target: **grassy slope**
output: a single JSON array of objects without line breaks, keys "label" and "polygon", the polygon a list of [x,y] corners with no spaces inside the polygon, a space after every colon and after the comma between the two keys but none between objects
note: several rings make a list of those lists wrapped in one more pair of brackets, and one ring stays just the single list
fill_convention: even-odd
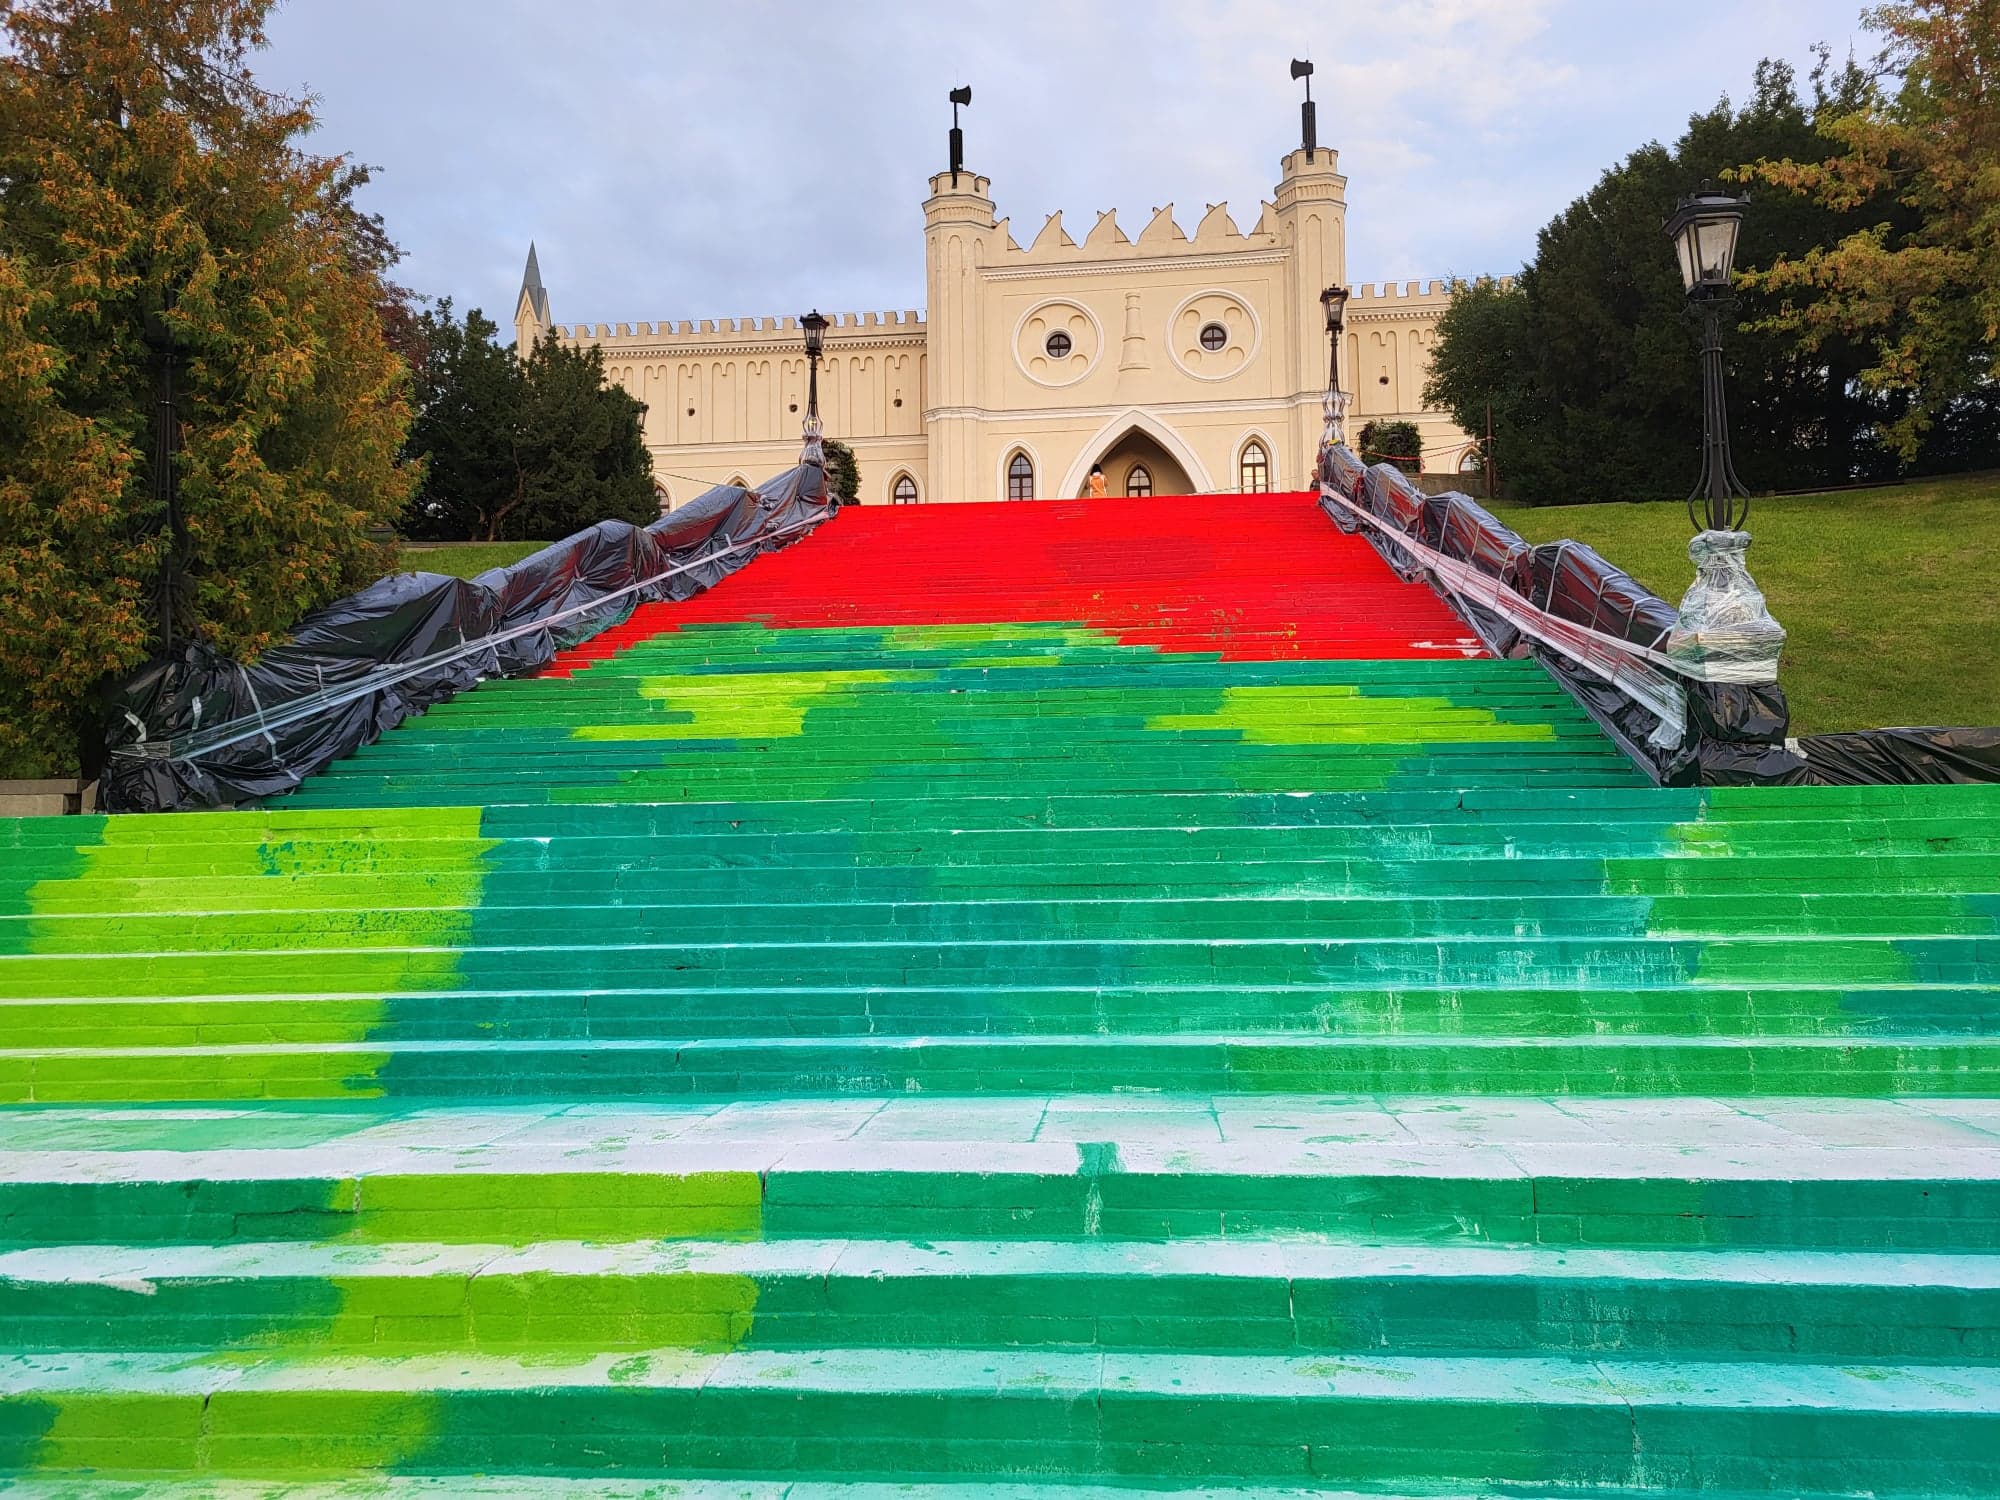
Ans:
[{"label": "grassy slope", "polygon": [[[2000,476],[1986,475],[1835,494],[1754,501],[1750,567],[1774,614],[1790,633],[1780,669],[1797,733],[1904,725],[2000,725]],[[1673,603],[1691,582],[1685,514],[1672,505],[1606,505],[1503,509],[1503,520],[1533,542],[1569,537],[1586,543]]]},{"label": "grassy slope", "polygon": [[547,542],[528,541],[524,542],[416,544],[405,543],[401,551],[400,565],[404,570],[440,573],[469,578],[490,568],[509,565],[546,546]]}]

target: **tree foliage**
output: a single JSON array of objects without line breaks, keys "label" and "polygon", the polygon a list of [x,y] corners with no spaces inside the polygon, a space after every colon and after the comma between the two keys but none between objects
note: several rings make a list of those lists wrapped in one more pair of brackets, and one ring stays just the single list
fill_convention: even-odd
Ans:
[{"label": "tree foliage", "polygon": [[1837,149],[1829,156],[1764,154],[1740,176],[1787,190],[1834,215],[1862,220],[1840,238],[1786,252],[1749,279],[1772,303],[1761,327],[1791,339],[1808,357],[1838,342],[1859,342],[1871,356],[1859,379],[1871,390],[1901,398],[1902,410],[1886,424],[1885,438],[1899,457],[1914,459],[1929,431],[1969,400],[1992,400],[1995,344],[2000,341],[2000,5],[1991,0],[1909,0],[1873,7],[1864,21],[1887,40],[1882,61],[1894,86],[1872,85],[1849,107],[1820,120],[1820,129]]},{"label": "tree foliage", "polygon": [[496,341],[497,326],[475,308],[459,321],[448,299],[418,319],[417,417],[410,430],[409,453],[425,461],[425,478],[402,520],[405,535],[430,539],[554,539],[609,518],[642,524],[657,518],[651,459],[642,434],[643,405],[620,387],[606,383],[601,350],[566,346],[552,331],[522,359]]},{"label": "tree foliage", "polygon": [[[1464,430],[1483,434],[1492,405],[1496,468],[1506,491],[1532,502],[1659,498],[1684,494],[1698,472],[1702,414],[1696,329],[1685,314],[1685,295],[1663,223],[1682,196],[1748,160],[1825,161],[1835,148],[1818,126],[1852,113],[1870,85],[1858,68],[1833,66],[1823,54],[1806,91],[1784,63],[1760,64],[1750,100],[1739,109],[1726,101],[1695,117],[1672,148],[1655,143],[1635,151],[1539,233],[1535,258],[1509,288],[1484,283],[1460,287],[1441,325],[1426,400],[1451,412]],[[1906,398],[1861,383],[1872,356],[1860,338],[1833,328],[1811,348],[1767,322],[1779,304],[1757,277],[1750,276],[1736,327],[1725,333],[1735,465],[1752,488],[1799,488],[1890,475],[1905,459],[1882,435],[1908,407]],[[1914,209],[1878,198],[1846,207],[1789,194],[1753,201],[1743,226],[1737,262],[1753,270],[1840,240],[1874,217],[1914,225]],[[1961,466],[1999,431],[1988,413],[1964,412],[1951,440],[1917,454],[1926,467]],[[1818,302],[1801,297],[1803,316],[1818,317]]]},{"label": "tree foliage", "polygon": [[[94,685],[143,661],[171,631],[245,658],[274,640],[301,614],[375,577],[384,553],[366,534],[401,510],[413,477],[399,457],[408,416],[403,365],[385,345],[379,314],[394,248],[353,205],[366,171],[299,148],[314,120],[306,104],[265,93],[250,80],[245,58],[261,44],[267,0],[16,0],[1,7],[9,49],[0,59],[0,754],[49,766],[69,765]],[[180,527],[153,497],[154,421],[165,346],[175,352]]]},{"label": "tree foliage", "polygon": [[829,492],[841,503],[858,503],[860,492],[860,479],[857,460],[850,446],[838,440],[826,439],[824,445],[826,472]]},{"label": "tree foliage", "polygon": [[1422,447],[1421,434],[1415,423],[1408,421],[1372,420],[1363,426],[1358,436],[1359,454],[1363,463],[1371,465],[1386,461],[1409,473],[1416,473],[1421,471]]}]

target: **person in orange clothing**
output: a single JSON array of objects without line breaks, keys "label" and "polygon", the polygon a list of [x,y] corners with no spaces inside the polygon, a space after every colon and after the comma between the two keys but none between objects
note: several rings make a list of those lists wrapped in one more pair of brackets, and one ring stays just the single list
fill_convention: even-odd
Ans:
[{"label": "person in orange clothing", "polygon": [[1101,466],[1093,464],[1088,479],[1087,492],[1088,498],[1104,498],[1107,494],[1107,485],[1105,476]]}]

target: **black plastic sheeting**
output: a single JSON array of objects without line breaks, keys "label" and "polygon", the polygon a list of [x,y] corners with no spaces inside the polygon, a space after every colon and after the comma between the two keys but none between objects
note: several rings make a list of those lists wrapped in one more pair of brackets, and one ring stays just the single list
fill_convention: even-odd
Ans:
[{"label": "black plastic sheeting", "polygon": [[1976,728],[1894,728],[1860,732],[1832,733],[1800,737],[1795,743],[1805,760],[1805,779],[1820,785],[2000,783],[2000,727]]},{"label": "black plastic sheeting", "polygon": [[[307,776],[375,739],[402,720],[487,678],[525,673],[627,617],[638,603],[689,598],[832,514],[819,464],[797,466],[756,489],[720,486],[643,529],[617,520],[600,523],[513,564],[469,580],[428,573],[395,574],[305,617],[288,640],[245,667],[199,645],[140,669],[107,692],[101,788],[106,810],[119,812],[232,807],[290,792]],[[219,725],[278,713],[308,697],[360,684],[382,672],[556,616],[688,563],[689,570],[506,641],[495,642],[282,725],[204,750]]]},{"label": "black plastic sheeting", "polygon": [[[1344,530],[1361,530],[1400,577],[1427,582],[1497,655],[1536,658],[1654,781],[1668,785],[1764,783],[1807,780],[1806,764],[1784,746],[1790,714],[1777,684],[1748,685],[1681,679],[1688,702],[1688,732],[1680,746],[1663,749],[1649,739],[1659,719],[1620,688],[1561,654],[1525,637],[1489,609],[1453,591],[1391,537],[1351,520],[1330,504],[1327,511]],[[1365,468],[1349,449],[1335,446],[1322,451],[1319,476],[1322,485],[1338,491],[1388,526],[1476,569],[1549,614],[1649,649],[1661,650],[1679,618],[1677,609],[1583,544],[1569,541],[1532,545],[1462,493],[1425,495],[1389,463]]]}]

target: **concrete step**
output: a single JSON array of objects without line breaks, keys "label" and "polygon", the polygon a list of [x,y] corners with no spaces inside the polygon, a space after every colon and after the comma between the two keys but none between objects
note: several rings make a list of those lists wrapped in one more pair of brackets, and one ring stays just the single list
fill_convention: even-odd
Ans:
[{"label": "concrete step", "polygon": [[1205,1033],[1237,1036],[1306,1033],[1362,1038],[1819,1037],[1985,1037],[2000,1027],[2000,984],[1920,985],[1854,982],[1841,989],[1768,980],[1751,985],[1693,984],[1674,978],[1649,986],[1441,988],[1346,985],[793,985],[659,988],[642,985],[506,988],[501,974],[490,988],[461,973],[451,987],[392,994],[375,991],[0,1000],[0,1047],[46,1050],[482,1040],[544,1041],[854,1037],[895,1038],[1086,1035],[1137,1038]]},{"label": "concrete step", "polygon": [[1092,1481],[1212,1478],[1382,1486],[1459,1482],[1767,1489],[1790,1495],[1989,1494],[2000,1484],[2000,1372],[1991,1367],[1667,1362],[1543,1358],[1373,1357],[926,1350],[668,1351],[571,1355],[254,1356],[192,1364],[179,1354],[88,1354],[0,1356],[5,1466],[118,1472],[265,1475],[383,1469],[736,1474]]},{"label": "concrete step", "polygon": [[71,1245],[0,1253],[0,1321],[15,1352],[313,1349],[370,1352],[561,1349],[933,1347],[1370,1354],[1583,1354],[1665,1358],[1920,1362],[2000,1361],[2000,1256],[1867,1252],[1616,1251],[1453,1244],[1387,1247],[1345,1239],[1307,1241],[1248,1237],[1149,1244],[1111,1241],[819,1241],[472,1244],[248,1244],[188,1247]]},{"label": "concrete step", "polygon": [[648,1102],[421,1108],[384,1102],[182,1110],[46,1107],[0,1115],[0,1242],[19,1244],[192,1244],[348,1238],[522,1245],[544,1239],[852,1238],[1153,1240],[1304,1233],[1388,1242],[1989,1252],[2000,1248],[2000,1104],[1987,1100],[1421,1099],[1102,1094],[979,1098],[932,1096],[667,1104]]},{"label": "concrete step", "polygon": [[0,1051],[0,1103],[151,1102],[392,1096],[404,1098],[641,1098],[662,1094],[809,1098],[832,1093],[1010,1094],[1110,1090],[1133,1078],[1176,1091],[1412,1093],[1661,1095],[1687,1092],[1858,1097],[1910,1094],[1988,1097],[2000,1092],[2000,1037],[1987,1035],[1845,1036],[1394,1037],[1274,1033],[1261,1035],[797,1036],[744,1038],[418,1041],[167,1047],[9,1048]]}]

